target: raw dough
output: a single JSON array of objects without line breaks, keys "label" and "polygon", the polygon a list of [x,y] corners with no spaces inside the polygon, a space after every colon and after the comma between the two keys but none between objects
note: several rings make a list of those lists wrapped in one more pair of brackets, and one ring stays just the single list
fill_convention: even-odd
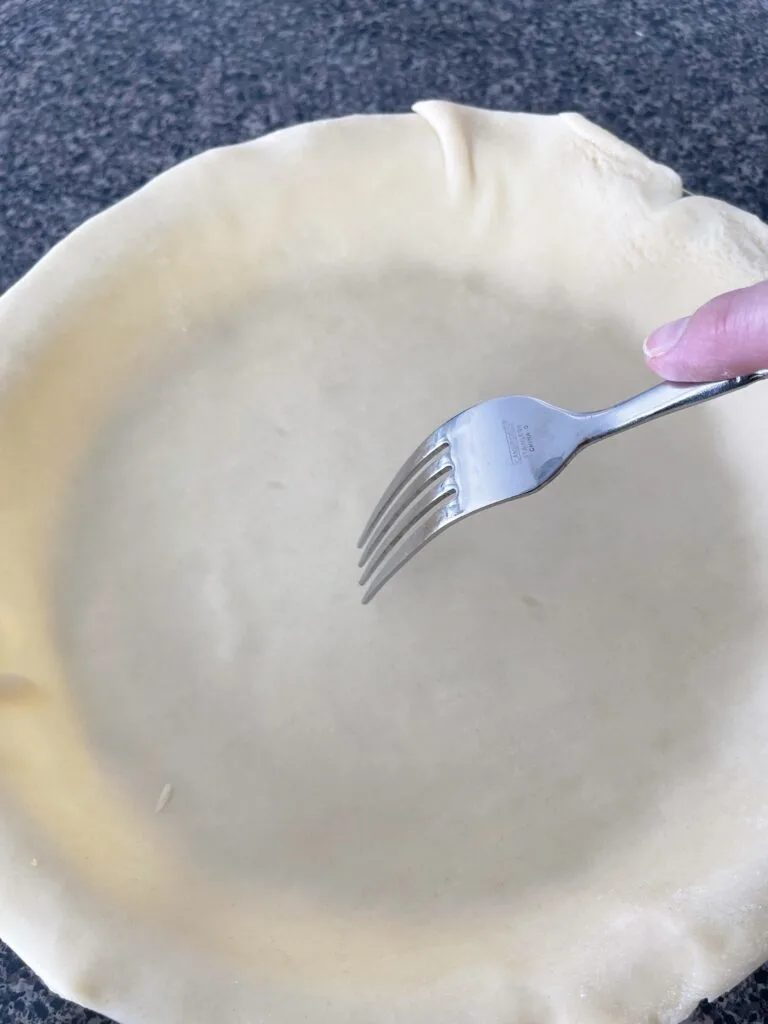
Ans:
[{"label": "raw dough", "polygon": [[644,333],[720,292],[768,276],[768,227],[714,199],[682,198],[679,178],[580,117],[488,113],[430,101],[410,115],[352,118],[296,128],[189,161],[75,232],[1,300],[0,310],[0,924],[3,936],[58,991],[129,1024],[471,1022],[524,1024],[675,1021],[746,974],[768,954],[768,834],[763,785],[768,767],[768,474],[756,471],[768,421],[768,392],[758,387],[593,448],[543,494],[484,513],[435,541],[366,608],[356,584],[355,537],[391,473],[423,435],[458,409],[495,394],[523,392],[579,409],[616,402],[649,383],[638,352]]}]

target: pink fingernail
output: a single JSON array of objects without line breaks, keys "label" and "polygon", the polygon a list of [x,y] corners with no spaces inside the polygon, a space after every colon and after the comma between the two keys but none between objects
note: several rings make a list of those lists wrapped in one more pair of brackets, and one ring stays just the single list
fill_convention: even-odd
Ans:
[{"label": "pink fingernail", "polygon": [[669,323],[655,331],[645,339],[643,347],[646,357],[659,357],[667,354],[680,342],[692,317],[688,316]]}]

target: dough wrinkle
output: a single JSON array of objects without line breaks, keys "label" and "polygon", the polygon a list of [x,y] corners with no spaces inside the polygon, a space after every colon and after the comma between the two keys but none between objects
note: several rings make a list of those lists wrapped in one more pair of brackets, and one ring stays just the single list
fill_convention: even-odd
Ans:
[{"label": "dough wrinkle", "polygon": [[589,121],[580,114],[573,112],[565,112],[556,116],[581,140],[583,153],[601,177],[623,179],[632,183],[649,207],[662,208],[678,202],[683,196],[683,185],[681,177],[671,168],[657,163],[631,145],[615,137],[600,126]]},{"label": "dough wrinkle", "polygon": [[463,198],[473,191],[476,183],[476,175],[470,137],[461,116],[462,108],[449,102],[430,100],[414,104],[413,111],[423,118],[436,134],[442,150],[446,181],[450,197],[455,200]]}]

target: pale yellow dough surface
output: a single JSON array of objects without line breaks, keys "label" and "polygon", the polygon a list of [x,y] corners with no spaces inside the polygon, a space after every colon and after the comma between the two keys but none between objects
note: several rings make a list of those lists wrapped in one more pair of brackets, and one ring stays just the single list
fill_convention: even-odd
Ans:
[{"label": "pale yellow dough surface", "polygon": [[639,351],[645,333],[718,293],[768,276],[768,227],[718,201],[682,196],[680,178],[579,117],[488,113],[430,101],[410,115],[351,118],[296,128],[187,162],[75,232],[0,301],[0,934],[58,991],[129,1024],[551,1024],[676,1024],[702,997],[718,995],[768,956],[768,472],[763,464],[768,408],[765,384],[590,449],[541,495],[477,516],[434,543],[365,608],[356,583],[355,537],[392,472],[423,435],[460,408],[501,393],[528,393],[578,410],[613,403],[651,383]]}]

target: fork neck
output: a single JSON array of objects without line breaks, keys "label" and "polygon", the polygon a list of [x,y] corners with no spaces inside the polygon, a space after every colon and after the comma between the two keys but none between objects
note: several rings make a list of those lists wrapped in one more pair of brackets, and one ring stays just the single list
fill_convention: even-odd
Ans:
[{"label": "fork neck", "polygon": [[585,430],[583,443],[588,444],[685,408],[702,403],[745,387],[768,376],[768,370],[761,370],[754,373],[722,381],[694,384],[662,383],[640,394],[607,409],[583,415]]}]

